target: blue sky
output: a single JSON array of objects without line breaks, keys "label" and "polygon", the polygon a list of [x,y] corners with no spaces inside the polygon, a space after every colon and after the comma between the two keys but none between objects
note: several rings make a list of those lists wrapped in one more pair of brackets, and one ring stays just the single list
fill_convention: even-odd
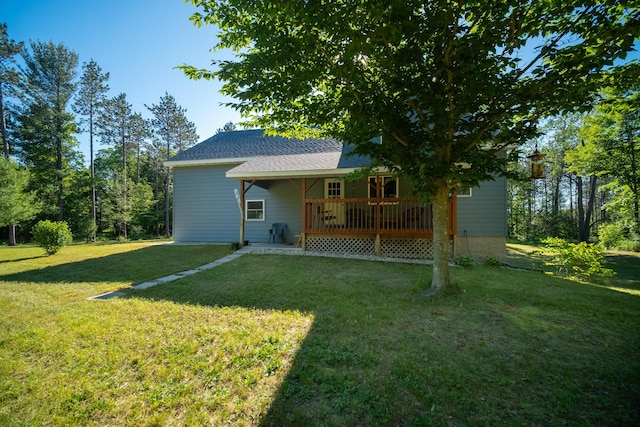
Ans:
[{"label": "blue sky", "polygon": [[[109,74],[110,97],[124,92],[135,110],[147,118],[151,116],[145,105],[157,104],[166,92],[174,96],[178,104],[187,109],[187,118],[196,124],[200,140],[205,140],[228,121],[239,122],[241,117],[234,110],[220,106],[220,102],[229,101],[220,95],[218,82],[189,80],[176,66],[186,64],[207,68],[216,54],[209,51],[215,43],[215,28],[209,27],[195,28],[187,18],[197,9],[181,0],[3,0],[0,19],[8,24],[8,34],[11,39],[27,43],[31,40],[60,43],[79,54],[80,65],[93,59]],[[88,158],[88,137],[80,134],[81,148]]]},{"label": "blue sky", "polygon": [[[186,64],[208,69],[213,58],[219,59],[223,53],[210,51],[216,40],[214,27],[195,28],[188,19],[197,8],[178,0],[3,0],[0,19],[8,24],[9,38],[27,43],[31,40],[60,43],[79,54],[80,64],[94,59],[110,77],[110,96],[125,93],[134,110],[149,118],[150,114],[145,105],[157,104],[165,92],[174,96],[179,105],[187,109],[187,118],[196,124],[199,140],[204,140],[229,121],[240,122],[240,115],[232,109],[221,106],[221,102],[230,101],[219,94],[220,84],[215,81],[191,81],[176,66]],[[79,135],[82,150],[88,158],[88,135]],[[639,57],[638,52],[633,52],[628,59]]]}]

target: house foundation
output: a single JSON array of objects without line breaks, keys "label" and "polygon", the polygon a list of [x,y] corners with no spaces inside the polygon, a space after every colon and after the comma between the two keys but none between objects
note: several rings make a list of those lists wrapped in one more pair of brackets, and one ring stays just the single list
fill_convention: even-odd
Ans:
[{"label": "house foundation", "polygon": [[463,256],[469,256],[481,262],[488,258],[494,258],[502,261],[506,260],[506,237],[490,237],[484,236],[480,237],[464,236],[454,236],[454,259]]}]

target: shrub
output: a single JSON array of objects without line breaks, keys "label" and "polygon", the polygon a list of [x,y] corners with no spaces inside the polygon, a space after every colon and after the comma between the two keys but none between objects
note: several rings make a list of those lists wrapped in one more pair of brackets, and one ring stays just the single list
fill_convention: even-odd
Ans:
[{"label": "shrub", "polygon": [[495,268],[499,268],[502,266],[502,262],[498,259],[493,257],[488,257],[484,260],[483,264],[484,266],[489,267]]},{"label": "shrub", "polygon": [[633,235],[627,239],[621,240],[616,246],[618,249],[635,252],[640,252],[640,239],[637,235]]},{"label": "shrub", "polygon": [[619,224],[615,223],[611,223],[609,224],[601,225],[598,231],[598,235],[600,243],[603,247],[608,249],[612,248],[616,248],[619,243],[624,239],[624,234],[625,232],[624,227]]},{"label": "shrub", "polygon": [[472,268],[475,264],[475,260],[471,257],[462,255],[464,256],[459,256],[456,260],[456,264],[464,268],[468,269]]},{"label": "shrub", "polygon": [[64,246],[72,242],[72,234],[67,223],[65,222],[54,222],[46,220],[38,222],[32,229],[33,240],[36,244],[44,249],[48,255],[52,255],[59,251]]},{"label": "shrub", "polygon": [[597,245],[581,242],[577,244],[569,243],[562,239],[558,238],[549,238],[541,240],[546,246],[546,251],[552,258],[544,264],[554,266],[558,275],[581,277],[582,278],[588,278],[594,275],[601,276],[611,276],[615,274],[612,270],[604,267],[605,262],[603,249]]},{"label": "shrub", "polygon": [[90,218],[85,218],[80,220],[77,226],[78,228],[76,237],[83,239],[87,242],[92,241],[95,235],[97,230],[97,223]]}]

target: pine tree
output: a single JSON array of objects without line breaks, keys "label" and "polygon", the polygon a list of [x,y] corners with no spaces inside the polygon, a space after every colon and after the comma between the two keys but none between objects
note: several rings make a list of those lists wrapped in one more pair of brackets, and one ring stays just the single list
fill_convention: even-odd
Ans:
[{"label": "pine tree", "polygon": [[[95,177],[94,154],[94,136],[97,116],[103,107],[106,94],[109,89],[107,82],[109,78],[109,73],[103,73],[101,68],[93,59],[88,63],[83,64],[83,73],[80,84],[78,93],[74,105],[74,110],[78,113],[86,116],[86,123],[89,134],[90,152],[91,201],[91,208],[90,213],[92,222],[96,223],[96,196]],[[95,242],[95,233],[90,239]]]},{"label": "pine tree", "polygon": [[78,55],[61,44],[47,43],[36,41],[30,43],[31,51],[23,51],[25,85],[23,92],[25,106],[19,116],[20,149],[22,157],[27,161],[27,165],[35,169],[53,169],[54,173],[42,177],[36,184],[42,187],[48,187],[53,176],[55,184],[55,195],[47,195],[56,199],[57,220],[64,220],[65,177],[69,175],[69,169],[75,156],[74,148],[78,145],[73,135],[77,132],[73,115],[66,110],[77,88]]},{"label": "pine tree", "polygon": [[117,150],[120,160],[120,166],[116,172],[119,190],[117,191],[118,199],[120,234],[126,241],[127,238],[127,223],[130,216],[128,200],[127,201],[129,183],[128,172],[128,158],[130,155],[133,144],[134,119],[135,115],[132,111],[132,106],[126,99],[126,94],[122,93],[115,97],[106,101],[103,109],[98,116],[97,125],[100,138],[102,143],[114,146]]},{"label": "pine tree", "polygon": [[[10,143],[8,135],[4,96],[11,93],[18,82],[19,76],[15,66],[15,61],[14,57],[22,51],[23,47],[23,43],[14,41],[8,38],[7,25],[1,22],[0,27],[0,135],[2,139],[3,147],[3,151],[5,159],[9,159],[10,153]],[[9,222],[9,245],[13,247],[16,243],[15,228],[15,224]]]},{"label": "pine tree", "polygon": [[[198,138],[196,131],[195,125],[186,118],[186,110],[177,104],[173,96],[165,92],[165,96],[161,97],[159,105],[154,104],[146,107],[155,115],[151,121],[151,125],[154,137],[158,142],[163,144],[165,148],[165,159],[168,160],[175,151],[180,152],[185,150],[196,143]],[[165,181],[165,237],[171,237],[170,218],[170,207],[171,181],[170,168],[166,168]]]}]

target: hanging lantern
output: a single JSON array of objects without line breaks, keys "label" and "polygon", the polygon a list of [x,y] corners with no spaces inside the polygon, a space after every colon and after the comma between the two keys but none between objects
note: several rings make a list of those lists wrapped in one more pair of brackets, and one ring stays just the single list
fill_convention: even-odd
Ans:
[{"label": "hanging lantern", "polygon": [[544,159],[547,155],[538,151],[537,146],[535,150],[531,155],[527,156],[530,162],[531,170],[531,179],[541,179],[545,178],[544,167]]}]

